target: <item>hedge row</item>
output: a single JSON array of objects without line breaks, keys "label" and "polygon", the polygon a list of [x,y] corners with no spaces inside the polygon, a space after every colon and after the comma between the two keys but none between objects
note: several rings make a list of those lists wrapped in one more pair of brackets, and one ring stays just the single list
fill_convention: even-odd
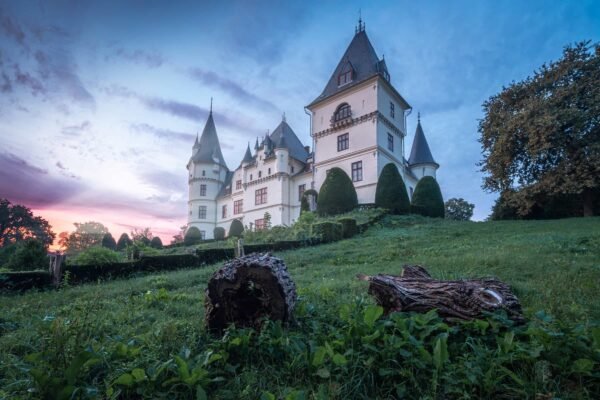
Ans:
[{"label": "hedge row", "polygon": [[52,283],[52,276],[46,271],[25,271],[21,272],[12,272],[0,273],[0,291],[14,291],[19,292],[34,288],[41,289],[50,286]]}]

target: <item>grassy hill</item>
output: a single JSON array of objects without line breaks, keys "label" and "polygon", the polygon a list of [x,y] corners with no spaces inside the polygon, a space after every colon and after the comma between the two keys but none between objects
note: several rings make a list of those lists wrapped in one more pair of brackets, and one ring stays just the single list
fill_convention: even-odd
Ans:
[{"label": "grassy hill", "polygon": [[[0,297],[0,397],[52,397],[58,392],[78,398],[193,398],[284,398],[294,399],[423,397],[428,398],[511,397],[560,396],[568,398],[594,398],[600,390],[600,218],[547,221],[456,222],[410,217],[388,217],[361,236],[332,244],[279,253],[286,262],[300,297],[294,326],[282,329],[278,324],[267,324],[261,333],[233,329],[222,339],[209,336],[203,329],[203,296],[207,281],[218,266],[74,287],[53,291]],[[435,315],[398,315],[377,319],[381,312],[366,293],[366,283],[355,280],[355,274],[398,273],[402,264],[425,264],[433,277],[446,279],[495,276],[511,284],[532,322],[517,328],[499,314],[484,321],[447,326]]]}]

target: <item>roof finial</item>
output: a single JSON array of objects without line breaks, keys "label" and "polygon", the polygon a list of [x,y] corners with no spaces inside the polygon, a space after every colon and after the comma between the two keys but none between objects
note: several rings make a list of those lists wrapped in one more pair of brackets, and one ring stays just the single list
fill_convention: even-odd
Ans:
[{"label": "roof finial", "polygon": [[286,122],[286,119],[285,110],[282,115],[282,121],[285,122]]},{"label": "roof finial", "polygon": [[359,9],[359,16],[358,25],[355,30],[355,33],[360,33],[358,32],[364,31],[365,27],[365,25],[363,21],[362,20],[362,16],[361,9]]},{"label": "roof finial", "polygon": [[418,113],[418,123],[420,123],[420,110]]},{"label": "roof finial", "polygon": [[211,96],[210,103],[210,114],[212,114],[212,109],[213,99]]}]

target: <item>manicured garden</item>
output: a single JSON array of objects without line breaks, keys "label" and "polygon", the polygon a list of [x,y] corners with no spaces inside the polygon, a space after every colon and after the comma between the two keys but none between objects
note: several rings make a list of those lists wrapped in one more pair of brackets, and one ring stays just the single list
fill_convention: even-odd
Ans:
[{"label": "manicured garden", "polygon": [[[223,337],[213,337],[204,330],[203,296],[206,283],[218,265],[71,287],[66,284],[58,290],[2,295],[0,309],[0,398],[101,398],[338,399],[361,398],[598,398],[600,387],[600,218],[549,221],[457,222],[413,216],[388,216],[360,235],[333,243],[276,253],[286,262],[300,294],[294,322],[289,328],[267,322],[261,332],[231,328]],[[516,327],[501,314],[491,315],[484,321],[445,323],[433,313],[383,315],[355,274],[398,273],[405,263],[424,264],[435,278],[450,279],[493,275],[511,284],[520,299],[529,323]]]}]

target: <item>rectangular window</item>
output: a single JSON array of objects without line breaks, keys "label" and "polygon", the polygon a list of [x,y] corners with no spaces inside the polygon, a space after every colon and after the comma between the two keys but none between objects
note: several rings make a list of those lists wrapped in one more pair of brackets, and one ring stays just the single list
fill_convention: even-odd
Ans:
[{"label": "rectangular window", "polygon": [[207,210],[207,206],[199,206],[198,214],[198,218],[201,219],[206,219]]},{"label": "rectangular window", "polygon": [[243,200],[238,200],[234,201],[234,211],[233,209],[234,214],[241,214],[243,211]]},{"label": "rectangular window", "polygon": [[388,133],[388,149],[393,152],[394,150],[394,138],[392,134]]},{"label": "rectangular window", "polygon": [[200,233],[200,238],[201,240],[205,240],[206,238],[206,232],[201,230]]},{"label": "rectangular window", "polygon": [[390,114],[391,118],[395,118],[395,104],[392,102],[390,102]]},{"label": "rectangular window", "polygon": [[267,188],[262,188],[255,191],[255,205],[258,205],[267,203]]},{"label": "rectangular window", "polygon": [[354,182],[358,181],[362,181],[363,178],[362,161],[358,161],[351,164],[352,172],[352,181]]},{"label": "rectangular window", "polygon": [[299,186],[298,194],[299,192],[298,200],[301,201],[303,195],[306,189],[306,185],[304,184],[300,185]]},{"label": "rectangular window", "polygon": [[200,187],[200,196],[206,196],[206,186],[205,184],[201,184]]},{"label": "rectangular window", "polygon": [[227,217],[227,205],[223,205],[222,208],[222,217],[223,219]]},{"label": "rectangular window", "polygon": [[258,219],[256,220],[255,221],[255,230],[261,230],[265,228],[265,220],[263,219]]},{"label": "rectangular window", "polygon": [[242,180],[237,180],[236,183],[236,190],[240,190],[242,187]]},{"label": "rectangular window", "polygon": [[349,148],[349,134],[347,133],[337,137],[337,150],[340,151],[345,150]]},{"label": "rectangular window", "polygon": [[271,168],[268,168],[268,175],[271,175]]}]

